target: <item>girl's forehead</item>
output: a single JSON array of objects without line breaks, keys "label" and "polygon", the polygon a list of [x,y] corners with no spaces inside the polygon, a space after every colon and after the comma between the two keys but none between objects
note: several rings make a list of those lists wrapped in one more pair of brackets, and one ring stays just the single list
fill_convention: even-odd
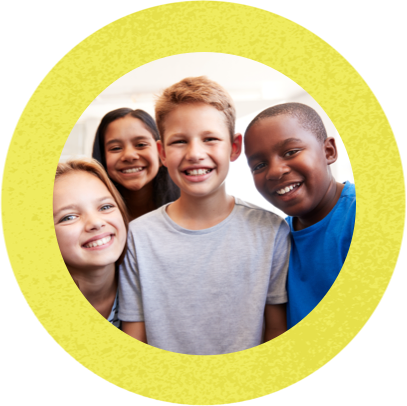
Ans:
[{"label": "girl's forehead", "polygon": [[141,135],[142,136],[149,136],[154,138],[150,131],[148,130],[146,126],[141,120],[130,115],[129,115],[113,121],[107,126],[105,134],[105,142],[110,139],[120,137],[125,137]]},{"label": "girl's forehead", "polygon": [[97,194],[105,194],[110,195],[110,193],[105,185],[98,177],[91,173],[83,171],[71,171],[57,178],[54,185],[54,200],[57,195],[65,196],[65,199],[70,199],[82,196],[89,196]]}]

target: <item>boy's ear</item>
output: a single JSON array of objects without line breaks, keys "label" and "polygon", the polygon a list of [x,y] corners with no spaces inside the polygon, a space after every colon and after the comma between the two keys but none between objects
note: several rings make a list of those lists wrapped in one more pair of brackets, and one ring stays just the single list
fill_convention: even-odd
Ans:
[{"label": "boy's ear", "polygon": [[240,156],[242,149],[242,134],[238,133],[234,135],[232,145],[232,151],[230,157],[230,161],[232,162],[236,160]]},{"label": "boy's ear", "polygon": [[324,148],[327,161],[327,164],[330,165],[337,161],[338,155],[335,139],[332,137],[328,137],[324,142]]},{"label": "boy's ear", "polygon": [[162,165],[166,166],[166,156],[164,147],[161,140],[158,140],[157,143],[157,147],[159,155],[160,160],[162,164]]}]

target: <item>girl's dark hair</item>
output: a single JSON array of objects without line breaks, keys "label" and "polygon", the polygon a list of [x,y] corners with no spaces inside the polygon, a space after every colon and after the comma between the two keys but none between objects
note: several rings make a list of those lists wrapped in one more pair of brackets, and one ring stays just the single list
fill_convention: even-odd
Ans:
[{"label": "girl's dark hair", "polygon": [[[139,109],[133,110],[129,108],[119,108],[108,113],[103,117],[97,129],[93,147],[92,157],[101,163],[107,173],[105,150],[105,135],[108,125],[115,120],[129,116],[133,117],[141,121],[145,127],[152,135],[155,140],[159,140],[159,134],[154,119],[146,112]],[[153,181],[153,195],[154,203],[157,208],[163,205],[174,201],[178,199],[180,195],[179,189],[174,183],[170,177],[167,168],[162,165]],[[113,182],[119,190],[123,187],[115,182]]]}]

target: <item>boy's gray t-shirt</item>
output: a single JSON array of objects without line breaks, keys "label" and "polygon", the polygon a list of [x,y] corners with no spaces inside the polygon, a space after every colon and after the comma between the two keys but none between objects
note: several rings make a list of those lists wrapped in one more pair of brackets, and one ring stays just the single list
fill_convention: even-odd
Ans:
[{"label": "boy's gray t-shirt", "polygon": [[202,230],[186,230],[171,220],[164,206],[135,220],[130,223],[127,254],[120,268],[119,287],[119,319],[130,322],[145,321],[148,344],[166,350],[179,353],[201,355],[223,354],[244,350],[261,344],[265,304],[281,304],[287,301],[286,282],[290,245],[289,228],[285,220],[275,214],[235,198],[235,207],[229,216],[216,226]]}]

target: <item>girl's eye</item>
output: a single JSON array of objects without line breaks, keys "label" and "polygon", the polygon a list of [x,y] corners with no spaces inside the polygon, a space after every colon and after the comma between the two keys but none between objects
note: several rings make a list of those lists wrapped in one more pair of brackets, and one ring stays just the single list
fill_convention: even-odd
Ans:
[{"label": "girl's eye", "polygon": [[103,211],[109,210],[110,209],[114,207],[112,204],[106,204],[102,206],[100,210]]},{"label": "girl's eye", "polygon": [[252,173],[253,171],[253,173],[262,169],[265,167],[265,163],[261,163],[257,165],[253,168]]},{"label": "girl's eye", "polygon": [[183,140],[177,140],[175,141],[174,141],[170,144],[182,144],[187,143]]},{"label": "girl's eye", "polygon": [[65,222],[74,220],[74,219],[78,217],[74,215],[68,215],[64,217],[59,221],[61,222]]},{"label": "girl's eye", "polygon": [[113,147],[109,149],[109,152],[115,152],[120,151],[121,148],[119,147]]}]

